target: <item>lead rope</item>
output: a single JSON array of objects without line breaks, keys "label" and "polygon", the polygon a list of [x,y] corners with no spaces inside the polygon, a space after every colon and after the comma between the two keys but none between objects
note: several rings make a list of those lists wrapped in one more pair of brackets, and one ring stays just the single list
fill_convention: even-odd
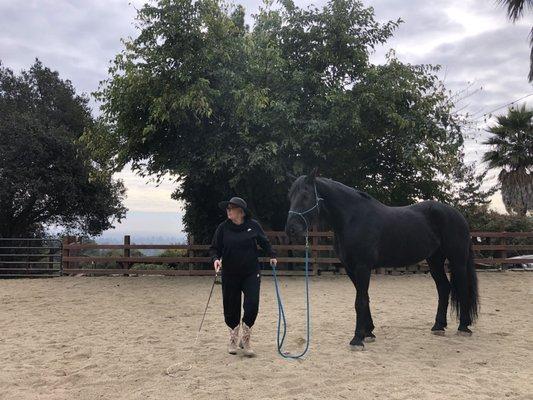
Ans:
[{"label": "lead rope", "polygon": [[[306,232],[306,246],[305,269],[306,304],[306,348],[299,354],[292,354],[282,351],[283,344],[287,333],[287,324],[277,278],[276,269],[273,264],[272,267],[278,306],[277,338],[277,351],[283,358],[290,359],[300,359],[308,352],[310,340],[310,313],[309,290],[308,256],[309,252],[308,237],[308,232]],[[281,334],[281,322],[283,322],[283,334]]]},{"label": "lead rope", "polygon": [[[310,343],[310,312],[309,289],[309,225],[304,215],[319,207],[319,202],[323,199],[318,196],[316,185],[314,186],[316,202],[314,206],[307,210],[302,212],[297,212],[289,209],[289,214],[294,214],[300,216],[304,221],[306,227],[305,242],[305,277],[306,299],[306,348],[299,354],[292,354],[282,351],[283,344],[287,333],[287,324],[279,287],[275,266],[272,265],[275,287],[278,305],[277,339],[277,351],[283,358],[290,359],[300,359],[308,352]],[[283,332],[281,335],[281,322],[283,322]]]}]

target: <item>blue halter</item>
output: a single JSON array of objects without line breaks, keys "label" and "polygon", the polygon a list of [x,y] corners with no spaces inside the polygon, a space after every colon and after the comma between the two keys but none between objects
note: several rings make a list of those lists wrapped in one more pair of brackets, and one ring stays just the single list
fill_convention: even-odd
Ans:
[{"label": "blue halter", "polygon": [[295,211],[291,210],[288,211],[289,215],[292,214],[300,216],[303,219],[306,226],[306,232],[305,236],[306,242],[306,246],[308,246],[309,228],[309,224],[305,215],[311,212],[315,209],[318,209],[320,201],[324,201],[324,199],[318,196],[316,184],[314,185],[315,197],[315,201],[316,201],[314,206],[304,211],[300,212]]}]

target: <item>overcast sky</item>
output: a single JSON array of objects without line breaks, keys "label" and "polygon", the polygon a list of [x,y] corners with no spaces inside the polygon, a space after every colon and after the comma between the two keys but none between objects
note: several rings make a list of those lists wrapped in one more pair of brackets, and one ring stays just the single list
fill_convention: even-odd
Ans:
[{"label": "overcast sky", "polygon": [[[532,24],[531,12],[516,24],[509,22],[504,9],[494,0],[439,0],[435,1],[415,0],[365,0],[365,5],[374,7],[377,20],[383,21],[400,18],[404,21],[390,41],[373,55],[372,60],[377,63],[383,62],[386,52],[393,47],[400,61],[414,63],[442,64],[441,77],[449,90],[455,92],[469,88],[472,95],[459,103],[458,107],[478,117],[479,129],[471,132],[465,148],[468,160],[479,160],[481,154],[479,142],[483,140],[483,114],[532,93],[533,87],[527,81],[529,53],[528,34]],[[106,78],[109,61],[123,48],[120,39],[137,35],[133,24],[137,9],[143,1],[109,0],[30,0],[24,1],[0,0],[0,59],[4,65],[16,71],[28,68],[37,56],[47,67],[59,71],[61,78],[70,79],[79,92],[91,93],[97,88],[100,81]],[[174,188],[169,181],[158,187],[126,171],[118,175],[125,180],[128,191],[127,205],[132,214],[118,231],[128,232],[145,229],[150,215],[145,212],[172,213],[180,212],[180,206],[169,197]],[[161,218],[151,225],[152,230],[168,235],[180,230],[179,218]],[[249,15],[258,9],[260,1],[247,0],[239,2],[245,6]],[[320,5],[325,1],[312,1],[294,0],[298,6]],[[495,199],[495,207],[500,207],[501,200]],[[532,102],[533,96],[523,100]]]}]

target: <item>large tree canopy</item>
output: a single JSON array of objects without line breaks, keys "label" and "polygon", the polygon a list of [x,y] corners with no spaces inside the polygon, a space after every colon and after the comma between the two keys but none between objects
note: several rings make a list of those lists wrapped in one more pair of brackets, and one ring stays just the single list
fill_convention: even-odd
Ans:
[{"label": "large tree canopy", "polygon": [[29,70],[17,75],[11,70],[0,65],[0,237],[12,237],[33,236],[42,232],[45,225],[59,225],[72,230],[90,234],[97,234],[111,227],[110,219],[123,217],[126,211],[122,203],[125,191],[122,183],[113,181],[110,172],[89,158],[89,152],[77,142],[87,128],[93,130],[96,126],[89,111],[86,98],[77,95],[70,82],[61,80],[58,75],[37,61]]},{"label": "large tree canopy", "polygon": [[138,14],[139,37],[125,41],[125,49],[114,59],[109,76],[97,94],[110,130],[87,138],[104,158],[113,160],[116,170],[129,162],[141,174],[174,174],[180,185],[173,197],[186,202],[185,224],[188,231],[203,239],[209,236],[220,215],[215,203],[235,193],[247,198],[253,211],[268,227],[283,228],[287,210],[287,172],[300,174],[317,165],[325,175],[367,191],[390,205],[407,204],[422,198],[450,199],[450,180],[462,163],[460,149],[463,139],[458,118],[453,113],[453,105],[445,89],[436,76],[437,67],[403,64],[390,52],[386,65],[372,65],[368,58],[375,46],[385,44],[401,20],[381,24],[375,21],[373,10],[354,0],[331,0],[322,8],[298,9],[291,0],[284,0],[276,9],[269,1],[254,17],[253,29],[244,24],[244,8],[227,6],[216,0],[159,0],[143,7]]}]

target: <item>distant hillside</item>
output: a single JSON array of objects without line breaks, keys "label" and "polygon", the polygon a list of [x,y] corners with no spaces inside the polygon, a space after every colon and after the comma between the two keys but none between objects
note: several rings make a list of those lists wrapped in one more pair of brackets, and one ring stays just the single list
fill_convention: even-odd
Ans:
[{"label": "distant hillside", "polygon": [[[147,233],[137,232],[133,232],[129,234],[130,236],[130,240],[132,244],[182,244],[186,243],[186,238],[185,234],[172,236],[170,235],[160,235]],[[102,244],[122,244],[123,242],[124,234],[122,233],[113,234],[108,232],[103,235],[98,237],[93,238],[97,243]]]},{"label": "distant hillside", "polygon": [[[160,235],[138,232],[134,232],[130,234],[130,240],[131,244],[186,244],[186,235],[181,235],[172,236],[168,235]],[[99,237],[93,238],[98,244],[123,244],[124,235],[120,233],[112,234],[109,232]],[[151,249],[138,250],[145,256],[158,256],[165,250]]]}]

